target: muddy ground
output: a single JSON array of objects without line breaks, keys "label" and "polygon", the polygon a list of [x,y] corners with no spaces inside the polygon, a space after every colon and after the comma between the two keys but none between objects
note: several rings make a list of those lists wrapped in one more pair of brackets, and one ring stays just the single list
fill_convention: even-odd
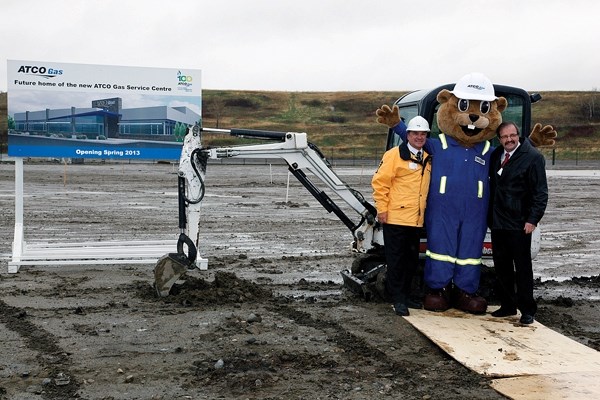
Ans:
[{"label": "muddy ground", "polygon": [[[14,164],[0,163],[0,284],[0,399],[502,399],[489,385],[490,378],[475,374],[452,359],[379,300],[367,302],[343,288],[340,271],[350,267],[354,257],[349,250],[351,235],[335,215],[329,214],[292,176],[288,190],[288,170],[282,165],[209,165],[201,229],[201,255],[209,260],[209,271],[192,270],[169,298],[159,299],[153,294],[153,264],[138,265],[22,266],[17,274],[7,274],[7,263],[14,232]],[[177,236],[176,171],[172,164],[126,163],[87,163],[83,165],[25,162],[25,240],[69,242],[152,239],[174,240]],[[600,172],[596,170],[569,171],[549,168],[550,202],[544,222],[541,252],[534,263],[540,322],[596,350],[600,349],[600,230]],[[376,163],[335,168],[348,184],[370,198],[369,182]]]}]

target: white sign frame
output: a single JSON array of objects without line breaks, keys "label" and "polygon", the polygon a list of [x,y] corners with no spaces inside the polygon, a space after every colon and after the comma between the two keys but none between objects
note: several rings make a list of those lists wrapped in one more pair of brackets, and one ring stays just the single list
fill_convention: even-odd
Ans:
[{"label": "white sign frame", "polygon": [[[82,88],[99,98],[105,97],[120,93],[172,92],[177,94],[178,98],[187,97],[198,102],[197,114],[201,117],[201,97],[200,70],[167,69],[80,64],[54,63],[34,61],[16,61],[8,60],[8,73],[9,103],[11,94],[23,90],[28,90],[32,87],[41,92],[81,92]],[[156,263],[159,257],[167,253],[175,251],[177,240],[116,241],[69,243],[29,243],[25,240],[24,207],[24,174],[23,157],[65,157],[64,153],[56,154],[57,151],[73,151],[66,147],[81,148],[80,144],[69,143],[65,146],[59,145],[62,150],[50,149],[49,154],[44,146],[17,146],[17,151],[12,150],[9,136],[9,156],[15,157],[15,225],[11,259],[8,263],[8,273],[17,273],[22,265],[50,265],[151,264]],[[143,141],[135,148],[138,153],[121,154],[120,150],[110,147],[123,145],[117,141],[93,143],[89,146],[94,150],[86,154],[78,153],[70,157],[91,158],[102,158],[179,159],[181,145],[174,146],[158,143],[159,153],[156,152],[156,144]]]}]

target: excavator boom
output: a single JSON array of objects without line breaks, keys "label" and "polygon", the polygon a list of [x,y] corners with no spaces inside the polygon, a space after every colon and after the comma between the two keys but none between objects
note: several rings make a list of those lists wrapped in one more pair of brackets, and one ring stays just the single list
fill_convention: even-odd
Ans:
[{"label": "excavator boom", "polygon": [[[158,262],[154,269],[155,280],[154,285],[159,296],[167,296],[172,286],[187,270],[196,267],[203,269],[208,268],[208,260],[198,256],[199,240],[200,205],[206,189],[204,183],[208,159],[236,158],[257,159],[280,158],[286,162],[289,170],[320,203],[329,212],[333,212],[348,228],[353,233],[352,251],[366,253],[383,247],[383,235],[379,225],[376,221],[376,209],[357,191],[351,188],[339,178],[318,148],[307,141],[307,133],[262,131],[258,130],[234,129],[230,130],[203,128],[196,125],[189,129],[185,137],[178,169],[179,226],[180,230],[177,252],[164,255]],[[233,136],[266,140],[271,143],[228,147],[203,148],[201,144],[202,131],[210,132],[225,133]],[[310,180],[309,174],[319,179],[322,183],[355,211],[357,215],[349,217],[326,192],[322,190]]]}]

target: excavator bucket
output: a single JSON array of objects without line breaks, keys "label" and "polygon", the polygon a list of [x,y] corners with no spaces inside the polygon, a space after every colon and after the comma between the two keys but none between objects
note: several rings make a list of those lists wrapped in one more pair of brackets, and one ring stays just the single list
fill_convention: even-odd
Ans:
[{"label": "excavator bucket", "polygon": [[[163,297],[168,296],[172,287],[189,269],[193,269],[197,254],[196,249],[192,241],[186,235],[181,233],[177,245],[177,253],[169,253],[161,257],[158,261],[154,269],[154,275],[155,279],[154,284],[158,296]],[[187,256],[184,251],[184,243],[189,247]]]},{"label": "excavator bucket", "polygon": [[184,255],[176,253],[170,253],[161,257],[158,261],[154,269],[154,275],[155,279],[154,286],[159,297],[164,297],[168,296],[172,287],[175,283],[178,280],[187,272],[190,266],[188,258]]}]

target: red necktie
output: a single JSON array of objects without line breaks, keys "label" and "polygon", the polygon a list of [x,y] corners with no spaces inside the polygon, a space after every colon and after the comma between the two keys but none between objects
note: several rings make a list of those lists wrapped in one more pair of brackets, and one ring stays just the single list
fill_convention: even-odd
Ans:
[{"label": "red necktie", "polygon": [[502,160],[501,168],[503,168],[507,163],[510,157],[510,155],[507,151],[507,153],[505,153],[505,157],[503,161]]}]

